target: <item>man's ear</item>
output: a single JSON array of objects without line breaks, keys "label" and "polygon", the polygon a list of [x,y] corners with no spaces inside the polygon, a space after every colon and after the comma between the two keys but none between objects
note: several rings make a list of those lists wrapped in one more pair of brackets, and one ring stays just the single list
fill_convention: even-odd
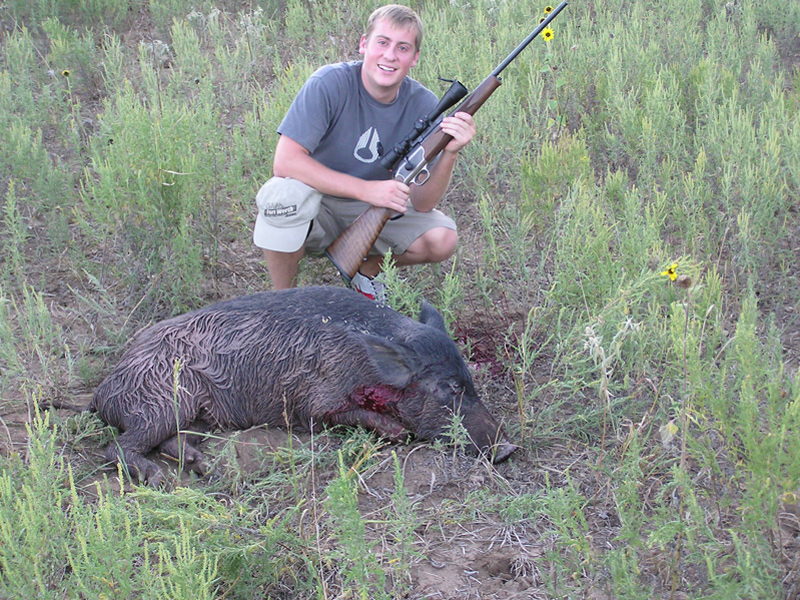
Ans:
[{"label": "man's ear", "polygon": [[366,45],[367,39],[365,35],[362,35],[360,39],[359,46],[359,54],[365,54]]}]

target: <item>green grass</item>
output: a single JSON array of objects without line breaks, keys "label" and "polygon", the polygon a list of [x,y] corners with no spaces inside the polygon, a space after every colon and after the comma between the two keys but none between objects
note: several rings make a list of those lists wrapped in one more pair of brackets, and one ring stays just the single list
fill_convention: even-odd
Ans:
[{"label": "green grass", "polygon": [[[415,580],[433,551],[483,526],[517,554],[513,566],[545,597],[783,598],[795,580],[787,512],[800,491],[800,360],[797,197],[800,192],[800,5],[793,1],[613,0],[570,4],[554,22],[554,41],[537,40],[503,73],[503,84],[476,116],[479,136],[464,152],[443,209],[456,216],[463,240],[454,259],[442,265],[388,273],[394,307],[413,314],[422,296],[437,305],[468,357],[485,360],[476,381],[522,451],[497,468],[467,462],[456,452],[439,448],[433,463],[411,469],[415,453],[390,458],[375,440],[359,431],[317,446],[304,440],[260,457],[258,465],[239,463],[239,437],[227,438],[210,451],[220,475],[207,481],[173,479],[173,492],[119,486],[113,472],[99,473],[98,452],[112,434],[90,415],[38,414],[36,404],[90,393],[139,327],[216,299],[269,288],[269,279],[250,240],[256,190],[270,175],[276,128],[305,77],[323,62],[356,58],[361,26],[373,6],[350,2],[198,2],[191,8],[175,0],[8,1],[0,19],[0,376],[0,597],[263,598],[422,597]],[[544,3],[433,1],[412,4],[427,23],[422,58],[412,75],[439,93],[445,89],[436,77],[457,78],[472,89],[537,25]],[[305,261],[300,281],[339,283],[332,267],[323,261]],[[680,280],[661,275],[675,262]]]}]

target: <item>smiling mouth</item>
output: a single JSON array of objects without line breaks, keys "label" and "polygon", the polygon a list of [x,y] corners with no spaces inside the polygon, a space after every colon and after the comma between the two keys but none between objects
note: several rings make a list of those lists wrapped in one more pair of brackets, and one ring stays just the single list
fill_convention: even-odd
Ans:
[{"label": "smiling mouth", "polygon": [[392,73],[396,71],[398,69],[391,67],[382,65],[378,65],[378,68],[383,71],[388,73]]}]

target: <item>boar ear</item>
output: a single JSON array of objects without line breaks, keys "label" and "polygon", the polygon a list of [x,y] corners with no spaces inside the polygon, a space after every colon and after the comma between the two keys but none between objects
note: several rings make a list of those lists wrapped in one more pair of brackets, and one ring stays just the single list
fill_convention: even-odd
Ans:
[{"label": "boar ear", "polygon": [[413,371],[402,346],[390,342],[384,339],[366,334],[363,339],[369,358],[386,384],[396,388],[405,388],[412,379]]},{"label": "boar ear", "polygon": [[443,318],[433,305],[424,300],[423,299],[419,319],[420,322],[440,330],[447,333],[446,325]]}]

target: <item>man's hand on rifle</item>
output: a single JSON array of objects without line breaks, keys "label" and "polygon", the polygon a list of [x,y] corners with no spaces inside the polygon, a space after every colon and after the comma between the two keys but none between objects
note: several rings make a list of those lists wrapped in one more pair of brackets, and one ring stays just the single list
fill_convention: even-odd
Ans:
[{"label": "man's hand on rifle", "polygon": [[390,209],[399,213],[405,213],[407,209],[407,203],[409,199],[410,187],[401,181],[391,179],[387,180],[369,181],[364,181],[367,192],[363,197],[365,201],[372,205],[377,207]]},{"label": "man's hand on rifle", "polygon": [[[405,213],[407,209],[407,204],[412,194],[411,187],[401,181],[394,179],[374,181],[362,181],[362,191],[359,195],[360,199],[376,207],[389,209],[399,213]],[[453,138],[445,147],[444,152],[450,154],[455,160],[455,155],[474,137],[476,129],[474,119],[469,113],[459,112],[442,120],[441,130]],[[432,204],[436,203],[446,187],[452,172],[452,160],[443,160],[449,165],[444,171],[441,185],[429,182],[422,186],[423,190],[413,192],[418,197],[435,187],[432,197]],[[443,171],[441,169],[434,169],[434,173]],[[426,205],[425,210],[431,210]]]},{"label": "man's hand on rifle", "polygon": [[444,118],[441,124],[441,130],[454,138],[446,145],[444,152],[457,153],[472,140],[476,132],[476,126],[472,115],[464,112],[456,112],[455,114]]},{"label": "man's hand on rifle", "polygon": [[474,118],[468,113],[460,111],[443,119],[436,134],[443,133],[452,137],[439,156],[438,160],[430,170],[430,176],[423,185],[414,186],[411,193],[412,203],[417,211],[424,212],[432,210],[443,196],[446,191],[450,181],[459,151],[474,137],[476,128]]}]

